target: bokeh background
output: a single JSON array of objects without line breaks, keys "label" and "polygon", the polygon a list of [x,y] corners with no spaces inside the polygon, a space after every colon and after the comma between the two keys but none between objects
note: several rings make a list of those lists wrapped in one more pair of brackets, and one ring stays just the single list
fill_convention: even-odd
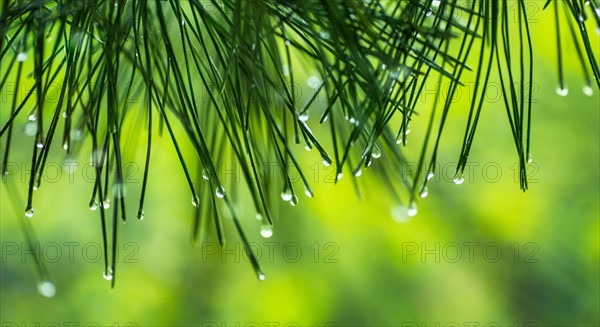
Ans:
[{"label": "bokeh background", "polygon": [[[3,184],[0,197],[2,257],[0,272],[0,325],[5,326],[436,326],[598,326],[600,322],[600,116],[600,97],[597,89],[592,97],[584,95],[580,67],[573,52],[565,57],[566,80],[571,93],[565,97],[557,96],[556,52],[551,13],[541,12],[542,1],[530,2],[538,9],[530,19],[536,47],[532,144],[533,163],[529,166],[530,188],[526,193],[519,190],[516,153],[497,84],[489,84],[489,95],[462,186],[452,183],[469,98],[469,82],[461,89],[448,122],[435,177],[429,185],[429,196],[418,202],[419,214],[409,222],[395,222],[395,212],[401,210],[368,170],[361,176],[362,198],[357,197],[351,180],[345,176],[337,186],[330,182],[334,167],[323,167],[317,153],[297,149],[315,191],[314,200],[301,195],[297,208],[282,201],[276,209],[274,235],[266,240],[260,236],[260,225],[244,200],[238,204],[245,227],[266,273],[266,280],[259,281],[246,258],[230,221],[226,221],[228,244],[218,251],[215,235],[207,235],[204,243],[191,243],[192,207],[187,186],[170,140],[165,137],[155,140],[144,221],[130,220],[120,227],[118,271],[115,290],[102,278],[101,239],[98,212],[88,210],[92,171],[86,171],[87,155],[78,158],[81,167],[70,174],[61,169],[64,158],[57,149],[43,185],[35,194],[35,215],[32,221],[57,292],[52,299],[41,297],[36,288],[38,277],[19,225],[23,207],[14,208]],[[143,139],[132,135],[127,140],[129,217],[133,218],[142,177]],[[22,136],[15,140],[15,173],[8,177],[25,199],[31,137]],[[422,123],[414,121],[406,151],[412,154],[421,143]],[[421,110],[430,110],[434,94],[423,95]],[[314,74],[308,67],[298,78],[305,79]],[[2,122],[7,116],[7,101],[2,102]],[[598,36],[592,35],[593,46],[600,50]],[[308,123],[318,130],[315,115]]]}]

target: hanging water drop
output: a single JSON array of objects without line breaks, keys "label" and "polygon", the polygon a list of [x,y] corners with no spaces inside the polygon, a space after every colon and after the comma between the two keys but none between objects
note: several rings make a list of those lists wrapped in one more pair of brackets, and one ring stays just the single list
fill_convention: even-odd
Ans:
[{"label": "hanging water drop", "polygon": [[410,219],[410,218],[407,213],[407,208],[402,205],[398,205],[393,208],[392,209],[391,213],[392,217],[393,220],[399,223],[407,223]]},{"label": "hanging water drop", "polygon": [[420,197],[422,198],[426,198],[428,195],[428,188],[425,186],[424,185],[420,193]]},{"label": "hanging water drop", "polygon": [[32,121],[30,121],[25,124],[23,129],[23,133],[28,136],[35,136],[38,130],[38,124]]},{"label": "hanging water drop", "polygon": [[528,153],[527,158],[527,163],[531,163],[533,162],[533,158],[531,153]]},{"label": "hanging water drop", "polygon": [[260,233],[263,238],[269,238],[273,235],[273,231],[272,226],[268,224],[265,224],[261,226]]},{"label": "hanging water drop", "polygon": [[202,171],[202,178],[206,180],[209,180],[209,172],[207,168],[204,168]]},{"label": "hanging water drop", "polygon": [[396,144],[398,144],[398,145],[402,143],[403,142],[403,138],[402,135],[398,135],[396,139]]},{"label": "hanging water drop", "polygon": [[198,207],[200,202],[199,199],[200,198],[196,195],[193,195],[191,201],[191,202],[194,207]]},{"label": "hanging water drop", "polygon": [[63,149],[66,150],[70,149],[69,148],[69,144],[65,142],[63,145]]},{"label": "hanging water drop", "polygon": [[298,203],[298,197],[294,194],[293,194],[291,199],[289,200],[291,201],[289,201],[292,206],[296,206]]},{"label": "hanging water drop", "polygon": [[25,62],[26,61],[28,56],[27,53],[23,52],[19,52],[21,53],[18,53],[16,57],[17,61],[21,62]]},{"label": "hanging water drop", "polygon": [[382,64],[381,67],[382,70],[386,70],[387,69],[387,65],[386,64]]},{"label": "hanging water drop", "polygon": [[371,153],[371,156],[376,159],[381,157],[381,150],[376,146],[374,146]]},{"label": "hanging water drop", "polygon": [[332,164],[332,160],[328,157],[323,155],[322,160],[323,165],[328,167],[329,166]]},{"label": "hanging water drop", "polygon": [[593,88],[591,86],[586,84],[586,85],[583,86],[583,93],[588,96],[593,96],[594,90],[593,92]]},{"label": "hanging water drop", "polygon": [[464,178],[462,174],[463,173],[459,173],[461,172],[457,173],[453,179],[453,182],[458,185],[462,184],[464,182]]},{"label": "hanging water drop", "polygon": [[560,86],[556,88],[556,92],[559,96],[563,96],[563,97],[568,95],[568,89],[565,85],[565,87]]},{"label": "hanging water drop", "polygon": [[291,200],[293,195],[292,192],[292,190],[286,186],[286,187],[281,194],[281,196],[282,200],[287,202]]},{"label": "hanging water drop", "polygon": [[299,120],[304,122],[308,121],[309,117],[309,113],[307,111],[303,113],[298,116]]},{"label": "hanging water drop", "polygon": [[285,42],[285,46],[290,46],[291,43],[290,40],[286,39]]},{"label": "hanging water drop", "polygon": [[260,272],[258,276],[259,280],[263,281],[261,280],[265,280],[266,277],[265,276],[262,272],[261,273]]},{"label": "hanging water drop", "polygon": [[93,211],[97,210],[98,206],[98,203],[95,199],[94,201],[90,203],[89,208],[89,209]]},{"label": "hanging water drop", "polygon": [[52,282],[45,280],[40,282],[37,285],[37,289],[40,294],[45,297],[49,298],[53,297],[56,293],[56,288],[55,286]]},{"label": "hanging water drop", "polygon": [[418,212],[416,204],[413,200],[409,205],[406,212],[409,217],[414,217],[417,213]]},{"label": "hanging water drop", "polygon": [[25,212],[25,216],[29,218],[32,218],[34,214],[34,209],[32,208],[27,208]]},{"label": "hanging water drop", "polygon": [[108,267],[104,272],[103,274],[103,278],[108,281],[112,280],[113,278],[113,273],[112,268]]},{"label": "hanging water drop", "polygon": [[262,221],[263,217],[261,213],[256,213],[256,219],[260,221]]},{"label": "hanging water drop", "polygon": [[362,170],[363,169],[359,168],[354,172],[354,176],[357,177],[361,176],[362,174]]},{"label": "hanging water drop", "polygon": [[42,149],[44,147],[44,143],[40,142],[39,141],[36,145],[37,148]]},{"label": "hanging water drop", "polygon": [[313,198],[314,196],[314,195],[311,189],[307,188],[305,188],[305,192],[304,190],[306,196],[310,198]]},{"label": "hanging water drop", "polygon": [[224,198],[225,194],[225,190],[223,186],[221,185],[219,185],[216,189],[215,193],[218,198]]},{"label": "hanging water drop", "polygon": [[109,209],[110,207],[110,199],[105,199],[103,202],[103,206],[102,204],[103,209]]},{"label": "hanging water drop", "polygon": [[138,211],[137,218],[139,220],[143,220],[145,216],[144,212],[145,211],[142,210]]},{"label": "hanging water drop", "polygon": [[343,175],[342,171],[341,173],[340,171],[336,176],[336,183],[340,181],[342,179]]}]

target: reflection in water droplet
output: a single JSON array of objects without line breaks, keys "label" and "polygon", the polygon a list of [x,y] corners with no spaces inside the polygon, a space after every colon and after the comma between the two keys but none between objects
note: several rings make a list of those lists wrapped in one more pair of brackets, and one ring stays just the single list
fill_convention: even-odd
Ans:
[{"label": "reflection in water droplet", "polygon": [[410,217],[414,217],[417,213],[418,212],[417,207],[415,202],[414,201],[410,203],[407,209],[407,215]]},{"label": "reflection in water droplet", "polygon": [[381,150],[376,146],[374,146],[372,150],[371,155],[373,158],[377,158],[376,159],[381,157]]},{"label": "reflection in water droplet", "polygon": [[89,206],[89,209],[93,211],[97,210],[98,206],[98,205],[97,201],[92,202]]},{"label": "reflection in water droplet", "polygon": [[202,171],[202,178],[206,180],[209,180],[209,173],[208,169],[204,168]]},{"label": "reflection in water droplet", "polygon": [[109,266],[103,274],[103,277],[104,279],[109,281],[113,279],[113,272],[111,268]]},{"label": "reflection in water droplet", "polygon": [[292,190],[290,188],[286,187],[281,194],[281,196],[282,200],[287,202],[291,200],[293,195],[292,192]]},{"label": "reflection in water droplet", "polygon": [[453,182],[458,185],[462,184],[464,182],[464,178],[462,174],[463,173],[457,173],[455,177],[453,178]]},{"label": "reflection in water droplet", "polygon": [[193,195],[191,201],[191,202],[194,207],[198,207],[200,202],[198,197],[197,195]]},{"label": "reflection in water droplet", "polygon": [[55,286],[52,282],[45,280],[40,282],[37,285],[37,289],[40,294],[45,297],[49,298],[53,297],[56,293],[56,288]]},{"label": "reflection in water droplet", "polygon": [[261,228],[260,233],[263,238],[270,238],[273,234],[273,230],[271,225],[265,224],[261,226]]},{"label": "reflection in water droplet", "polygon": [[556,93],[560,96],[564,96],[568,95],[569,91],[567,87],[562,87],[560,86],[556,88]]},{"label": "reflection in water droplet", "polygon": [[16,61],[22,62],[26,61],[28,56],[27,53],[23,52],[19,52],[21,53],[18,53],[16,59],[18,60]]},{"label": "reflection in water droplet", "polygon": [[224,198],[225,194],[225,190],[223,186],[221,185],[219,185],[216,189],[215,193],[218,198]]},{"label": "reflection in water droplet", "polygon": [[428,188],[425,186],[424,186],[421,191],[420,196],[422,198],[424,198],[428,196]]},{"label": "reflection in water droplet", "polygon": [[32,218],[34,214],[34,209],[32,208],[27,208],[25,212],[25,216],[29,218]]}]

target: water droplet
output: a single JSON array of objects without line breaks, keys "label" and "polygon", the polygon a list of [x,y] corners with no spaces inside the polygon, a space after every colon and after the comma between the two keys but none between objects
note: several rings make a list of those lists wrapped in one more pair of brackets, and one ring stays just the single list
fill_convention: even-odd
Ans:
[{"label": "water droplet", "polygon": [[387,69],[387,65],[386,64],[382,64],[381,67],[382,70],[386,70]]},{"label": "water droplet", "polygon": [[403,138],[402,135],[398,135],[396,139],[396,144],[401,144],[403,142]]},{"label": "water droplet", "polygon": [[181,20],[181,25],[182,27],[185,26],[185,20]]},{"label": "water droplet", "polygon": [[37,289],[40,294],[45,297],[49,298],[53,297],[56,293],[56,288],[55,286],[52,282],[45,280],[40,282],[37,285]]},{"label": "water droplet", "polygon": [[216,189],[215,193],[218,198],[224,198],[225,194],[225,190],[223,186],[221,185],[219,185]]},{"label": "water droplet", "polygon": [[377,158],[376,159],[381,157],[381,150],[376,146],[374,146],[372,150],[371,155],[373,158]]},{"label": "water droplet", "polygon": [[464,181],[464,175],[463,177],[462,173],[457,173],[453,179],[453,182],[458,185],[462,184]]},{"label": "water droplet", "polygon": [[357,177],[361,176],[362,174],[362,170],[363,169],[359,168],[354,172],[354,176]]},{"label": "water droplet", "polygon": [[199,197],[197,195],[193,195],[191,201],[191,202],[194,207],[198,207],[200,202]]},{"label": "water droplet", "polygon": [[426,178],[427,180],[431,180],[434,176],[434,173],[431,171],[429,171]]},{"label": "water droplet", "polygon": [[25,212],[25,216],[29,218],[32,218],[34,214],[34,209],[32,208],[27,208]]},{"label": "water droplet", "polygon": [[35,136],[38,130],[38,124],[32,121],[30,121],[25,124],[23,129],[23,133],[28,136]]},{"label": "water droplet", "polygon": [[143,210],[139,210],[137,216],[138,220],[143,220],[145,216],[145,215]]},{"label": "water droplet", "polygon": [[326,31],[321,31],[319,34],[322,39],[326,39],[326,40],[330,38],[330,33]]},{"label": "water droplet", "polygon": [[409,205],[406,212],[409,217],[414,217],[417,213],[418,212],[416,204],[413,200]]},{"label": "water droplet", "polygon": [[405,135],[408,135],[411,131],[410,127],[408,126],[407,126],[404,132]]},{"label": "water droplet", "polygon": [[32,114],[28,116],[28,120],[31,121],[35,121],[37,117],[36,116],[35,114]]},{"label": "water droplet", "polygon": [[333,163],[332,162],[331,158],[327,157],[328,156],[324,156],[323,155],[322,160],[323,165],[328,167],[329,166]]},{"label": "water droplet", "polygon": [[304,122],[308,121],[309,117],[309,113],[307,112],[305,112],[303,113],[298,116],[299,120]]},{"label": "water droplet", "polygon": [[392,217],[393,220],[399,223],[405,223],[409,221],[411,217],[407,215],[407,208],[402,205],[398,205],[393,208],[391,213]]},{"label": "water droplet", "polygon": [[307,188],[305,188],[305,195],[310,198],[313,198],[314,196],[314,195],[311,189]]},{"label": "water droplet", "polygon": [[69,148],[69,144],[65,142],[63,145],[63,149],[66,150],[70,149]]},{"label": "water droplet", "polygon": [[251,46],[252,51],[255,51],[256,49],[256,43],[252,43]]},{"label": "water droplet", "polygon": [[318,77],[314,76],[310,76],[307,80],[307,82],[306,82],[309,87],[313,89],[317,89],[318,88],[320,84],[320,80]]},{"label": "water droplet", "polygon": [[260,233],[263,238],[269,238],[273,235],[273,231],[272,226],[268,224],[265,224],[261,226]]},{"label": "water droplet", "polygon": [[102,204],[103,209],[109,209],[110,207],[110,199],[105,199],[103,202],[103,206]]},{"label": "water droplet", "polygon": [[285,46],[290,46],[291,43],[289,39],[288,41],[286,38],[285,42]]},{"label": "water droplet", "polygon": [[339,172],[336,176],[336,182],[338,182],[343,177],[343,173],[341,172]]},{"label": "water droplet", "polygon": [[420,192],[420,197],[422,198],[426,198],[428,195],[428,189],[425,185]]},{"label": "water droplet", "polygon": [[261,280],[265,280],[266,277],[263,273],[259,273],[259,274],[258,276],[259,280],[263,281]]},{"label": "water droplet", "polygon": [[112,268],[108,267],[104,272],[103,274],[103,278],[108,281],[112,280],[114,275],[113,274]]},{"label": "water droplet", "polygon": [[351,115],[348,119],[348,122],[352,124],[356,124],[355,125],[357,124],[357,120],[352,116]]},{"label": "water droplet", "polygon": [[304,148],[306,151],[310,151],[312,150],[312,146],[308,143],[305,143]]},{"label": "water droplet", "polygon": [[289,76],[289,69],[288,65],[283,65],[282,68],[282,72],[283,76]]},{"label": "water droplet", "polygon": [[40,142],[39,141],[36,145],[36,147],[40,149],[44,147],[44,143]]},{"label": "water droplet", "polygon": [[89,208],[89,209],[93,211],[97,210],[98,206],[98,204],[96,200],[94,200],[94,201],[90,203]]},{"label": "water droplet", "polygon": [[441,5],[441,0],[434,0],[433,2],[432,0],[432,5],[435,7],[439,7],[440,3]]},{"label": "water droplet", "polygon": [[533,162],[533,158],[531,153],[528,153],[527,158],[527,163],[531,163]]},{"label": "water droplet", "polygon": [[209,180],[209,172],[207,168],[204,168],[202,171],[202,178],[205,180]]},{"label": "water droplet", "polygon": [[371,157],[367,157],[366,159],[365,157],[365,165],[366,167],[370,167],[372,163]]},{"label": "water droplet", "polygon": [[568,95],[568,91],[569,92],[567,87],[562,87],[560,86],[556,88],[556,93],[560,96],[564,96]]},{"label": "water droplet", "polygon": [[298,197],[294,194],[293,193],[291,200],[290,198],[290,203],[292,206],[296,206],[298,203]]},{"label": "water droplet", "polygon": [[16,61],[22,62],[26,61],[28,56],[27,53],[23,52],[19,52],[21,53],[18,53],[16,59],[18,60]]},{"label": "water droplet", "polygon": [[293,195],[292,190],[290,188],[286,187],[281,194],[281,198],[285,201],[287,202],[291,200]]},{"label": "water droplet", "polygon": [[256,216],[257,220],[262,221],[263,217],[261,213],[256,213]]},{"label": "water droplet", "polygon": [[583,88],[583,93],[588,96],[593,96],[594,90],[593,92],[593,88],[589,85],[584,85]]}]

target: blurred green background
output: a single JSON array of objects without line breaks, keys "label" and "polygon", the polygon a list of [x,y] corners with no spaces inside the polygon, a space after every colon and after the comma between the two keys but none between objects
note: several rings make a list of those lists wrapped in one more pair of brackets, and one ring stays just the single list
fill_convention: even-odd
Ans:
[{"label": "blurred green background", "polygon": [[[101,238],[98,212],[88,210],[92,171],[86,171],[87,157],[78,158],[81,166],[72,175],[61,170],[63,158],[57,150],[45,182],[35,194],[35,215],[32,221],[57,292],[55,298],[43,298],[36,290],[37,276],[18,223],[23,208],[14,208],[3,186],[0,201],[2,255],[0,285],[0,322],[2,326],[443,326],[598,326],[600,322],[600,152],[600,95],[584,96],[579,64],[572,53],[565,58],[569,96],[560,98],[556,93],[556,53],[549,13],[538,12],[531,18],[536,50],[532,144],[533,163],[529,166],[530,190],[521,193],[516,177],[516,155],[502,101],[492,85],[462,186],[453,184],[452,179],[462,137],[469,84],[464,87],[451,114],[439,157],[439,170],[429,185],[429,197],[418,202],[419,214],[409,222],[399,223],[392,218],[399,205],[383,192],[367,169],[361,178],[363,197],[359,201],[347,176],[337,186],[327,181],[334,168],[324,168],[316,152],[298,152],[316,193],[314,200],[301,196],[297,208],[282,201],[276,211],[274,234],[270,239],[260,238],[259,225],[246,202],[239,203],[239,211],[268,278],[258,282],[230,222],[226,221],[228,245],[218,252],[213,234],[203,243],[192,245],[190,234],[193,210],[185,180],[169,139],[155,140],[144,221],[134,220],[143,164],[142,138],[131,136],[123,147],[140,151],[129,151],[128,190],[130,220],[120,227],[118,271],[115,290],[102,277]],[[17,171],[10,178],[25,199],[31,137],[19,136],[12,159]],[[421,145],[420,123],[413,122],[407,152]],[[430,110],[434,95],[424,95],[422,110]],[[8,113],[3,101],[2,122]],[[308,122],[318,130],[315,116]],[[598,36],[592,35],[593,44],[598,48]]]}]

